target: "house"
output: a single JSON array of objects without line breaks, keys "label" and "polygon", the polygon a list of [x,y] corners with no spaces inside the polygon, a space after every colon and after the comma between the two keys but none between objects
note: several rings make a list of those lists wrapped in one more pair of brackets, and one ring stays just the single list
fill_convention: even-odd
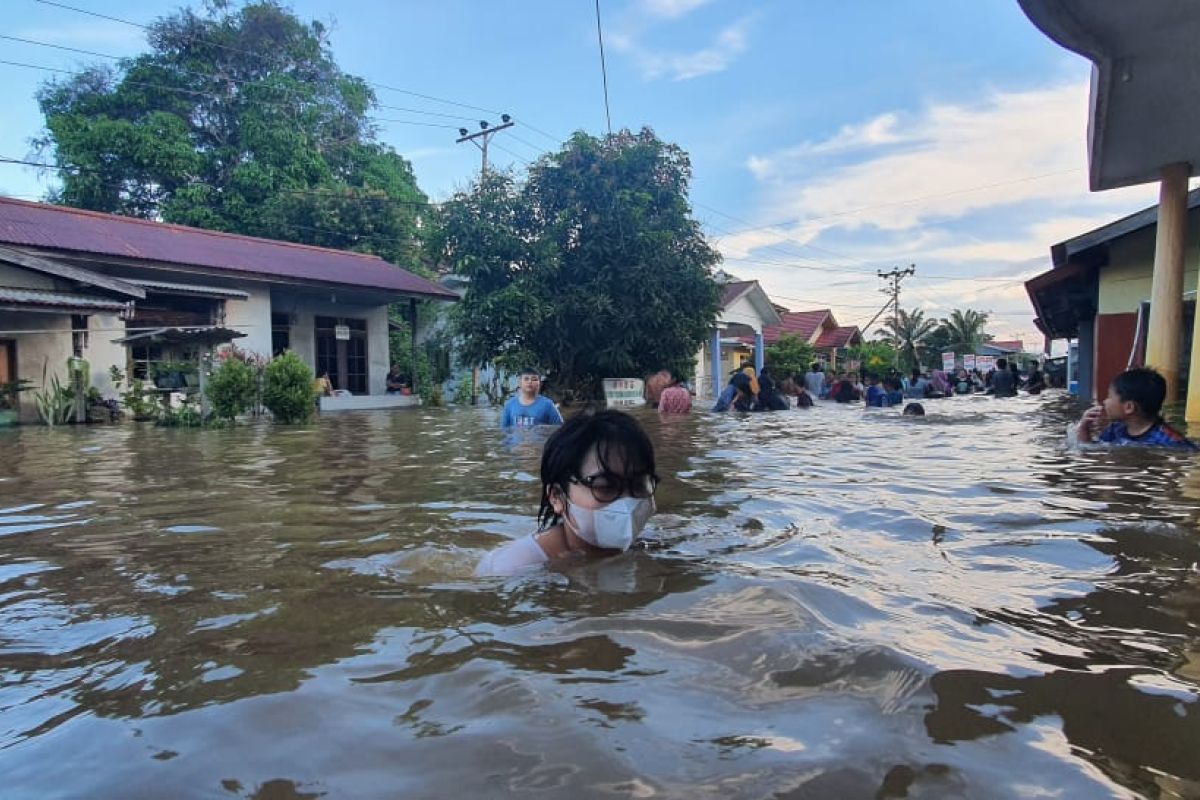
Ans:
[{"label": "house", "polygon": [[824,362],[831,368],[836,368],[839,358],[845,355],[848,348],[861,344],[863,335],[857,326],[840,326],[829,309],[810,311],[793,312],[785,310],[780,314],[781,322],[778,326],[769,326],[764,331],[764,340],[767,345],[774,344],[783,335],[797,336],[816,350],[818,360]]},{"label": "house", "polygon": [[[1102,399],[1112,378],[1131,364],[1141,363],[1144,357],[1154,268],[1158,210],[1156,205],[1050,247],[1052,268],[1026,282],[1026,289],[1036,313],[1035,325],[1050,339],[1078,339],[1078,357],[1075,372],[1084,399]],[[1178,372],[1186,384],[1197,281],[1200,270],[1200,189],[1189,192],[1187,200],[1187,226],[1189,233],[1184,248],[1183,287],[1185,291],[1182,317],[1177,321],[1175,334],[1182,342],[1178,359]]]},{"label": "house", "polygon": [[[25,378],[40,386],[45,375],[64,376],[68,356],[79,356],[89,361],[92,385],[111,397],[110,366],[146,378],[157,362],[196,355],[173,346],[170,331],[225,328],[239,336],[238,347],[268,357],[290,349],[349,396],[322,399],[322,407],[390,407],[412,399],[386,396],[389,304],[428,299],[453,302],[458,297],[449,290],[370,255],[230,234],[0,197],[0,377]],[[22,402],[21,419],[33,419],[32,403]]]},{"label": "house", "polygon": [[[780,325],[782,321],[776,308],[757,281],[741,281],[725,276],[727,280],[723,283],[717,320],[709,341],[698,352],[696,362],[696,388],[701,396],[715,397],[720,394],[729,373],[752,359],[757,370],[762,368],[764,356],[763,332],[767,327]],[[706,389],[711,389],[711,395],[707,394]]]}]

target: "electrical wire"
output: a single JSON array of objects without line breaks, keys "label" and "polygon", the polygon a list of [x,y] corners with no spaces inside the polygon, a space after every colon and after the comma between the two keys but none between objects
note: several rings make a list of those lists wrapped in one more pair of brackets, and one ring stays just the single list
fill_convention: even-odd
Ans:
[{"label": "electrical wire", "polygon": [[608,85],[606,63],[602,33],[600,7],[600,0],[595,0],[595,8],[600,60],[602,71],[604,102],[608,135],[612,136],[611,113],[610,115]]}]

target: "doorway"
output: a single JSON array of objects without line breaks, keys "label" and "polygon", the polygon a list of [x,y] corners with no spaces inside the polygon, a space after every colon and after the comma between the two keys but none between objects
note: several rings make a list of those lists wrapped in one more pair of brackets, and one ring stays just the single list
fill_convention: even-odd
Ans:
[{"label": "doorway", "polygon": [[368,394],[368,358],[366,320],[345,318],[323,317],[317,316],[315,322],[316,376],[328,375],[334,389],[347,390],[353,394]]}]

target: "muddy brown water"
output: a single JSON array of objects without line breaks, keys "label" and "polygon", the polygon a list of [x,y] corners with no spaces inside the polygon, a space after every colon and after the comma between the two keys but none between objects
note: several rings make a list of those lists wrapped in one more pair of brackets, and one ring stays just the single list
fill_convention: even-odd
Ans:
[{"label": "muddy brown water", "polygon": [[299,430],[258,424],[204,432],[145,427],[0,430],[0,796],[21,798],[584,797],[694,798],[1200,796],[1200,459],[1166,452],[1064,449],[1063,425],[1079,411],[1062,396],[1000,400],[965,398],[929,403],[925,420],[822,404],[810,411],[663,420],[639,412],[657,446],[663,483],[644,545],[627,555],[503,581],[470,578],[480,554],[533,526],[541,435],[502,436],[494,412],[436,410],[343,414]]}]

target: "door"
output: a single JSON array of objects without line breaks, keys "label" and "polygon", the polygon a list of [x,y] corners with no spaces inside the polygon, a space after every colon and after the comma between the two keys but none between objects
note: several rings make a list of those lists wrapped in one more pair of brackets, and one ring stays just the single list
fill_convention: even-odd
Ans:
[{"label": "door", "polygon": [[0,340],[0,384],[17,380],[16,363],[16,343],[12,340]]},{"label": "door", "polygon": [[366,321],[359,319],[324,317],[315,317],[316,376],[328,375],[334,389],[347,390],[354,394],[367,394],[367,376],[368,360]]}]

